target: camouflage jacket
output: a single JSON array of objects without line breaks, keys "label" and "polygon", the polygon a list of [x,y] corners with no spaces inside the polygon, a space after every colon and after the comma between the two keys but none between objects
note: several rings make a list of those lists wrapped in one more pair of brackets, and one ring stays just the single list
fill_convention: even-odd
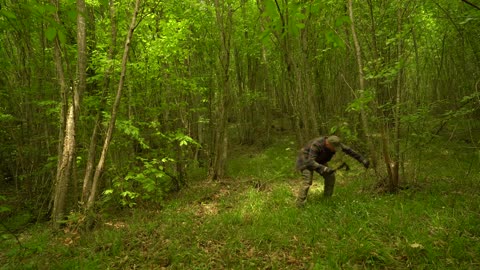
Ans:
[{"label": "camouflage jacket", "polygon": [[[327,137],[320,137],[312,140],[304,147],[300,150],[298,156],[296,164],[296,170],[303,170],[307,169],[313,171],[319,169],[332,159],[335,154],[336,153],[332,151],[325,146],[325,141]],[[358,161],[362,163],[363,157],[344,144],[341,144],[343,152],[348,155],[352,157]]]}]

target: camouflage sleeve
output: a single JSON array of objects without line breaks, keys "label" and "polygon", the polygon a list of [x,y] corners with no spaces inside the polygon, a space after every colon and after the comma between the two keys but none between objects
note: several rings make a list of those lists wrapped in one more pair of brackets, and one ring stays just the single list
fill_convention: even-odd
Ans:
[{"label": "camouflage sleeve", "polygon": [[358,162],[363,163],[364,163],[364,159],[365,160],[363,156],[353,150],[349,147],[343,144],[342,145],[342,151],[346,154],[357,160]]},{"label": "camouflage sleeve", "polygon": [[316,160],[319,154],[320,150],[320,146],[318,142],[313,142],[310,146],[308,150],[308,153],[306,163],[307,168],[311,170],[316,170],[324,166],[316,162]]}]

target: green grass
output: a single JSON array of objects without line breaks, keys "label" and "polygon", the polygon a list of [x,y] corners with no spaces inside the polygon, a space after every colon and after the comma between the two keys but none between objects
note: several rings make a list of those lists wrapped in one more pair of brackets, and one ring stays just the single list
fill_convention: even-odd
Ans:
[{"label": "green grass", "polygon": [[[338,172],[334,196],[328,199],[322,197],[322,181],[316,176],[306,206],[300,209],[293,206],[300,177],[293,172],[295,152],[288,140],[282,140],[264,152],[240,154],[230,161],[228,171],[231,178],[216,182],[195,182],[168,201],[164,209],[130,209],[120,215],[104,217],[91,232],[78,233],[74,231],[52,232],[41,225],[32,228],[20,235],[23,249],[12,238],[0,241],[0,269],[157,269],[164,267],[171,269],[480,269],[480,237],[480,177],[478,155],[463,152],[456,157],[432,153],[422,159],[422,170],[410,188],[393,195],[375,193],[372,176],[351,160],[352,172]],[[471,162],[476,165],[466,174]]]}]

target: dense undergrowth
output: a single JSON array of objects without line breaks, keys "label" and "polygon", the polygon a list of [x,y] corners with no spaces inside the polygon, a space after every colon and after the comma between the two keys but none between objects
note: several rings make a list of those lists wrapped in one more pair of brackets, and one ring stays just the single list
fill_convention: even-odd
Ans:
[{"label": "dense undergrowth", "polygon": [[353,170],[338,172],[334,196],[329,199],[322,198],[322,182],[317,175],[305,208],[297,209],[294,203],[300,177],[292,170],[296,149],[289,140],[285,138],[264,151],[238,151],[229,163],[229,178],[215,182],[197,181],[173,196],[161,207],[126,209],[113,213],[106,211],[97,213],[97,222],[92,230],[80,229],[81,217],[59,232],[51,232],[46,224],[38,224],[18,234],[18,241],[12,235],[0,241],[0,269],[268,269],[480,269],[480,237],[480,178],[478,153],[464,150],[463,146],[440,143],[436,151],[424,151],[421,159],[413,157],[406,170],[415,169],[405,185],[406,189],[394,195],[377,192],[371,170],[367,172],[352,160],[348,160]]}]

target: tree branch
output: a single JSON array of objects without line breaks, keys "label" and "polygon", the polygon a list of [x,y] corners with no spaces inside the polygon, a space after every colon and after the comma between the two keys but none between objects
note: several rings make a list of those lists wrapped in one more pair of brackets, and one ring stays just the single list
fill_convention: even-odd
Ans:
[{"label": "tree branch", "polygon": [[478,10],[480,10],[480,7],[479,7],[472,3],[466,0],[463,0],[461,1],[469,5]]}]

